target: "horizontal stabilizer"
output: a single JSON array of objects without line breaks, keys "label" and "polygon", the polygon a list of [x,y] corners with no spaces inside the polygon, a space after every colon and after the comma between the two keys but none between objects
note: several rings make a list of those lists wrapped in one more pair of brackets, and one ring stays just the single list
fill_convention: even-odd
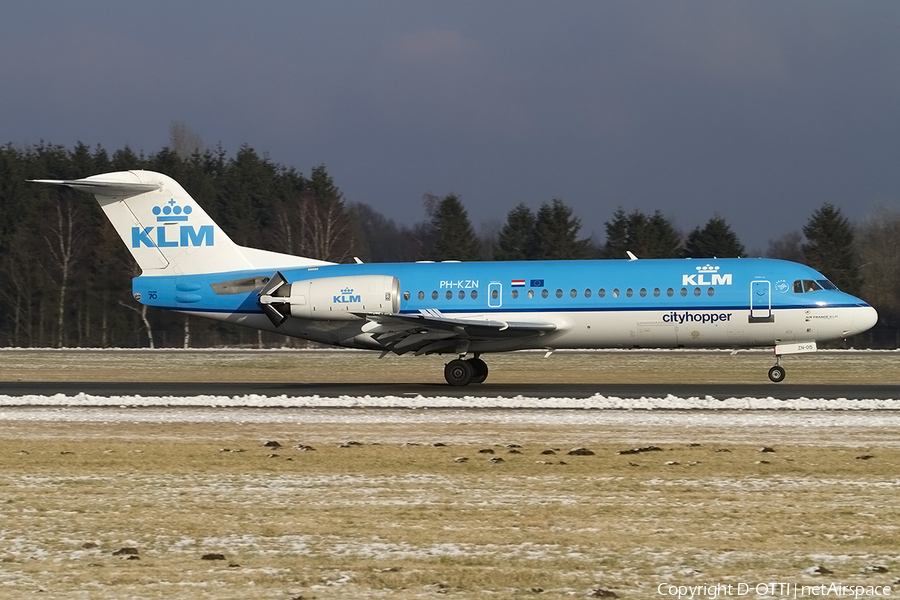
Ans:
[{"label": "horizontal stabilizer", "polygon": [[108,181],[89,179],[65,180],[29,180],[30,182],[51,184],[67,186],[82,191],[98,195],[113,197],[126,197],[148,192],[155,191],[160,189],[160,185],[155,183],[142,183],[115,181]]}]

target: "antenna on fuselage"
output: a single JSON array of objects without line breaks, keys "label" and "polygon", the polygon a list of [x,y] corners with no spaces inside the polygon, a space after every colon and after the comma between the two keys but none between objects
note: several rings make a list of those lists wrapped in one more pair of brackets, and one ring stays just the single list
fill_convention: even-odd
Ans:
[{"label": "antenna on fuselage", "polygon": [[638,260],[638,257],[635,255],[630,251],[626,251],[626,253],[631,261]]}]

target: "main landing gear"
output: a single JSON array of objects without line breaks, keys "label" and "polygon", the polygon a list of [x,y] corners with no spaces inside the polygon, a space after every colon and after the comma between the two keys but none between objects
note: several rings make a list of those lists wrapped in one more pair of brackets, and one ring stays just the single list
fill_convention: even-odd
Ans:
[{"label": "main landing gear", "polygon": [[476,357],[468,360],[461,358],[454,359],[445,365],[444,373],[447,383],[453,386],[464,386],[470,383],[482,383],[487,378],[488,372],[488,367],[486,363],[476,355]]}]

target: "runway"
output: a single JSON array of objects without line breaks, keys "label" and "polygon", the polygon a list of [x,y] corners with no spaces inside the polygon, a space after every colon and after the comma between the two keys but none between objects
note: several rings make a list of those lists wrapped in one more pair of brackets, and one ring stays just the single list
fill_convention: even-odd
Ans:
[{"label": "runway", "polygon": [[840,384],[695,384],[522,384],[490,383],[460,387],[438,384],[350,383],[308,383],[246,382],[232,383],[154,382],[1,382],[0,395],[11,397],[89,394],[93,396],[111,397],[152,395],[177,397],[216,396],[230,397],[252,395],[272,397],[317,397],[324,398],[359,397],[415,397],[432,398],[441,397],[462,398],[469,397],[492,398],[567,398],[580,399],[598,396],[625,398],[665,398],[671,396],[682,398],[712,398],[723,401],[730,398],[771,398],[786,401],[804,398],[862,400],[866,399],[887,400],[900,398],[900,385],[874,384],[862,385]]}]

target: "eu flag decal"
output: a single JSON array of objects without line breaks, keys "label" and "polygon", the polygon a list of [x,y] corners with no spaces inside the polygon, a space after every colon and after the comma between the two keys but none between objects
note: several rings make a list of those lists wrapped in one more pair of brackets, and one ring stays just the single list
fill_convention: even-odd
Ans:
[{"label": "eu flag decal", "polygon": [[530,287],[535,288],[543,288],[544,286],[544,280],[542,279],[532,279],[530,282]]}]

